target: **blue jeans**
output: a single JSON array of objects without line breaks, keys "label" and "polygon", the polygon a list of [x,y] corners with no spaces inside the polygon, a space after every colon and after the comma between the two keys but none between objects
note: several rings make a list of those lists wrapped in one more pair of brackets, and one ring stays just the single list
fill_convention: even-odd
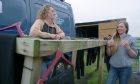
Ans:
[{"label": "blue jeans", "polygon": [[128,84],[128,81],[130,77],[132,72],[132,68],[130,67],[128,67],[116,68],[112,66],[111,65],[108,77],[106,84],[115,84],[117,79],[119,79],[119,84]]}]

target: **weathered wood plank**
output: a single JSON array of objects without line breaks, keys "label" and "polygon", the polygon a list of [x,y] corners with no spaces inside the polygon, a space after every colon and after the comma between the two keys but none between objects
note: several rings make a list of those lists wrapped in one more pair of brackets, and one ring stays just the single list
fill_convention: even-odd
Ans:
[{"label": "weathered wood plank", "polygon": [[25,57],[23,72],[22,75],[22,79],[21,84],[36,84],[38,79],[39,79],[40,75],[40,72],[39,74],[41,67],[42,63],[42,59],[40,58],[35,58],[28,56]]},{"label": "weathered wood plank", "polygon": [[82,49],[90,48],[104,45],[105,41],[103,39],[102,41],[100,40],[88,39],[90,40],[85,39],[87,40],[82,39],[84,40],[47,40],[43,39],[31,38],[17,38],[17,53],[22,54],[28,56],[35,57],[42,56],[46,56],[51,54],[55,52],[59,49],[63,51],[63,52],[67,52],[74,51]]},{"label": "weathered wood plank", "polygon": [[100,49],[100,55],[99,59],[100,57],[99,62],[99,70],[98,68],[99,72],[98,70],[99,75],[98,80],[98,84],[103,84],[103,74],[104,64],[104,60],[105,50],[105,46],[101,46]]}]

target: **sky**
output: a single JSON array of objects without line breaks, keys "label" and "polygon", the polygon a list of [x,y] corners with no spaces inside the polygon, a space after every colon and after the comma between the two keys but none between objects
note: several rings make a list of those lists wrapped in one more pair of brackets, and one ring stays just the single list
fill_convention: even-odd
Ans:
[{"label": "sky", "polygon": [[71,4],[73,10],[75,22],[76,23],[90,22],[99,21],[107,20],[111,19],[126,18],[126,19],[129,24],[129,32],[127,32],[133,36],[138,37],[140,37],[140,0],[66,0],[64,1],[70,4]]}]

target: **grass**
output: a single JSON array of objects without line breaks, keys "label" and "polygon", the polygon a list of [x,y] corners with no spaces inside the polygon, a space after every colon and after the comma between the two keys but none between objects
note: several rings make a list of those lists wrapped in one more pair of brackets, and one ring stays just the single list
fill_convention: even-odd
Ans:
[{"label": "grass", "polygon": [[[97,57],[96,57],[96,62],[90,65],[85,67],[85,74],[87,74],[87,73],[92,73],[92,75],[88,81],[87,84],[98,84],[98,82],[99,80],[98,80],[98,77],[99,77],[99,72],[97,71]],[[104,63],[104,70],[103,70],[103,84],[105,84],[107,78],[108,72],[106,67],[106,64]],[[84,59],[86,59],[86,56],[85,57]],[[86,60],[83,61],[86,62]],[[86,54],[85,54],[86,55]]]},{"label": "grass", "polygon": [[[98,71],[94,71],[94,75],[88,80],[88,84],[98,84],[99,71],[98,73]],[[105,84],[107,77],[108,73],[105,63],[104,64],[103,77],[103,84]],[[97,64],[97,63],[96,62],[96,64]],[[89,68],[89,70],[90,70],[90,69]]]},{"label": "grass", "polygon": [[[90,65],[86,66],[85,67],[85,76],[78,81],[80,82],[76,82],[76,84],[86,84],[84,83],[89,84],[98,84],[99,79],[98,81],[99,73],[96,69],[98,68],[96,68],[97,66],[97,61],[96,62]],[[108,73],[107,70],[106,65],[104,62],[104,66],[103,79],[103,84],[105,84],[107,77]],[[84,61],[86,65],[86,58],[87,52],[85,52]],[[84,82],[85,83],[81,82],[82,81],[85,80]],[[95,59],[97,60],[97,58]],[[90,76],[89,77],[89,75],[90,75]],[[88,82],[85,82],[86,81]]]}]

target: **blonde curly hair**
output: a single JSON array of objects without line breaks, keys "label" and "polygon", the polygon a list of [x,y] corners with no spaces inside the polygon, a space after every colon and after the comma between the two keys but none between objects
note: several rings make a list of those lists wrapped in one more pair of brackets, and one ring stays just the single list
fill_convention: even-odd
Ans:
[{"label": "blonde curly hair", "polygon": [[52,6],[47,4],[48,5],[44,5],[38,13],[37,18],[38,19],[42,19],[43,21],[46,17],[46,13],[47,14],[51,7],[54,8]]}]

